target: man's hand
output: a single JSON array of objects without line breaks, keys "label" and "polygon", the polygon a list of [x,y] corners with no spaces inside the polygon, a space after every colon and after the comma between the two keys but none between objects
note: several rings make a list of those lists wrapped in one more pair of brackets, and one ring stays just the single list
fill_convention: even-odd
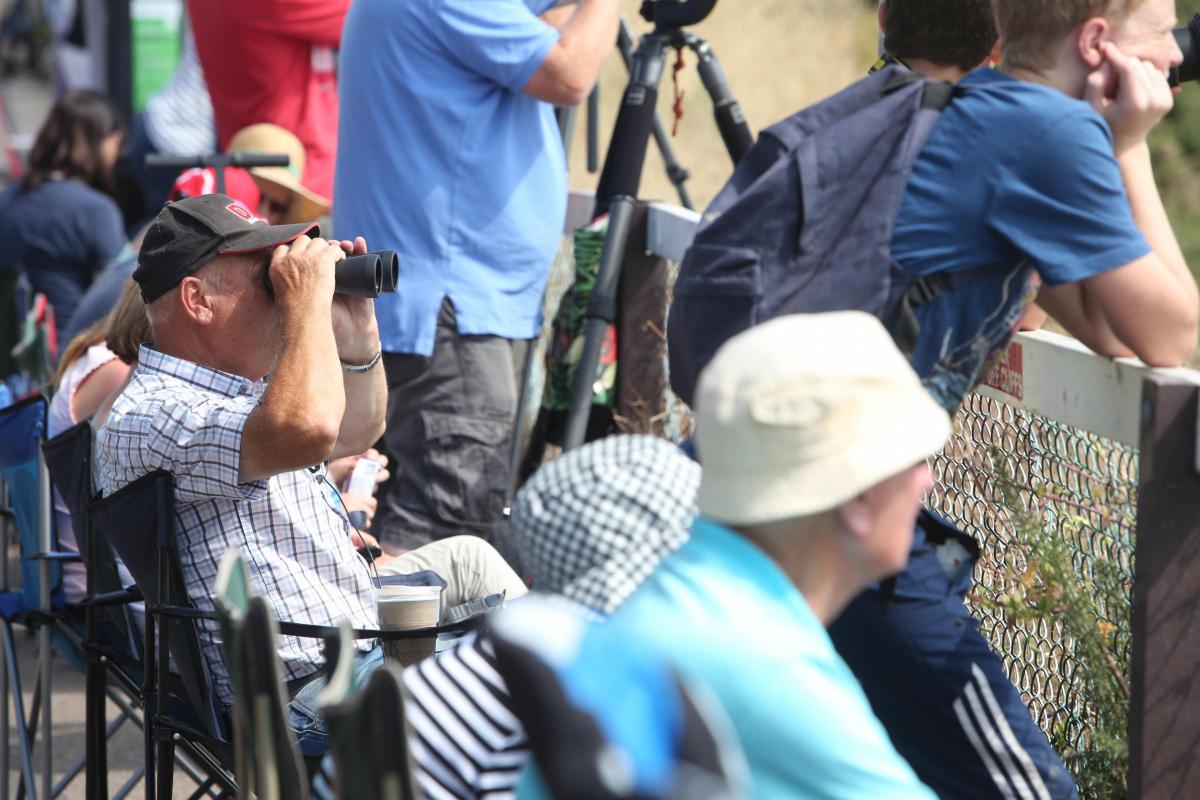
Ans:
[{"label": "man's hand", "polygon": [[[333,323],[335,338],[340,359],[348,364],[364,364],[370,361],[380,348],[378,328],[372,299],[338,294],[333,294]],[[367,253],[367,246],[364,238],[360,236],[353,241],[330,242],[341,254],[360,255]]]},{"label": "man's hand", "polygon": [[344,492],[340,494],[348,514],[357,511],[364,512],[366,519],[366,526],[369,528],[373,520],[378,504],[376,497],[356,494],[351,492]]},{"label": "man's hand", "polygon": [[1085,98],[1108,122],[1113,135],[1115,153],[1119,157],[1127,151],[1144,143],[1148,134],[1173,107],[1173,96],[1165,74],[1150,62],[1125,55],[1114,43],[1106,42],[1101,45],[1104,61],[1087,79]]},{"label": "man's hand", "polygon": [[284,307],[298,307],[305,309],[329,305],[333,296],[334,286],[334,264],[346,257],[341,247],[332,247],[328,241],[301,236],[288,244],[280,245],[273,250],[268,272],[277,303]]}]

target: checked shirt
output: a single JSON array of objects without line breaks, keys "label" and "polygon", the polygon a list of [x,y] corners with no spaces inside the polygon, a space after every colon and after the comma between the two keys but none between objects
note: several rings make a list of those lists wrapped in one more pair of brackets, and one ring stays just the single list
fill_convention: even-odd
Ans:
[{"label": "checked shirt", "polygon": [[[280,620],[331,626],[346,618],[357,628],[376,628],[374,596],[367,568],[350,543],[349,523],[324,476],[324,468],[299,470],[248,483],[238,483],[242,431],[249,416],[259,403],[266,384],[188,362],[142,346],[139,365],[96,437],[96,471],[99,488],[108,495],[157,468],[174,473],[176,491],[176,530],[186,590],[191,601],[201,610],[213,610],[212,592],[221,558],[228,547],[239,547],[253,582]],[[277,643],[286,681],[313,673],[323,662],[319,640],[282,636]],[[214,621],[200,620],[200,639],[219,699],[230,705],[234,698],[221,655],[219,627]],[[368,650],[374,642],[360,641],[357,647]]]}]

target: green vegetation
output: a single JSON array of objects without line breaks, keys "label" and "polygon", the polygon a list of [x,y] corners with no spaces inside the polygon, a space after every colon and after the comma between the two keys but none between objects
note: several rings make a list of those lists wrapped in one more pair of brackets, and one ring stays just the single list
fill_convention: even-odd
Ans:
[{"label": "green vegetation", "polygon": [[[991,454],[996,486],[1011,522],[1011,537],[991,575],[991,589],[975,599],[981,608],[1001,614],[1003,622],[986,630],[998,652],[1007,653],[1005,638],[1017,628],[1027,635],[1026,641],[1037,641],[1037,658],[1056,680],[1067,682],[1067,692],[1045,692],[1063,698],[1041,723],[1074,775],[1084,799],[1120,800],[1127,797],[1129,684],[1132,576],[1102,547],[1084,556],[1077,543],[1088,540],[1093,522],[1082,516],[1060,516],[1061,509],[1046,513],[1055,501],[1047,496],[1045,485],[1030,489],[1013,480],[1002,452],[996,448]],[[1088,509],[1089,516],[1098,511],[1100,519],[1113,521],[1122,512],[1117,509]]]}]

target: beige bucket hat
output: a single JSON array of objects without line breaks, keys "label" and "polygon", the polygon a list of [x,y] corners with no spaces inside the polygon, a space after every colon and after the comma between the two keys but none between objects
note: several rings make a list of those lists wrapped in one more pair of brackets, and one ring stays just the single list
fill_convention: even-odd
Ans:
[{"label": "beige bucket hat", "polygon": [[282,127],[271,123],[256,123],[240,130],[232,137],[227,148],[228,152],[271,154],[284,154],[289,156],[289,167],[257,167],[249,170],[256,180],[273,183],[289,190],[293,196],[293,205],[286,223],[309,222],[329,213],[331,206],[330,200],[315,193],[302,185],[300,180],[306,165],[306,155],[303,145],[293,133]]},{"label": "beige bucket hat", "polygon": [[931,398],[878,319],[859,311],[783,316],[735,336],[721,348],[700,376],[696,399],[697,446],[703,469],[697,503],[702,514],[728,524],[757,524],[813,514],[839,506],[874,485],[939,451],[951,431],[948,414]]}]

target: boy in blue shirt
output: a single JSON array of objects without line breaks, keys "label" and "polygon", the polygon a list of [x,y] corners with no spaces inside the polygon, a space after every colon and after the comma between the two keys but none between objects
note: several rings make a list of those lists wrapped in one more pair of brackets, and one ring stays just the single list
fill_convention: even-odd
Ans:
[{"label": "boy in blue shirt", "polygon": [[[1182,58],[1172,34],[1176,18],[1171,0],[993,0],[1004,63],[1002,71],[980,69],[966,76],[914,167],[894,229],[891,253],[901,267],[918,275],[996,265],[992,272],[920,307],[921,336],[911,361],[926,388],[945,409],[953,411],[1005,345],[1033,299],[1081,341],[1103,356],[1136,356],[1155,366],[1177,366],[1194,350],[1197,328],[1197,290],[1171,229],[1153,180],[1146,136],[1173,104],[1165,73]],[[1075,797],[1073,782],[1029,714],[961,601],[970,584],[970,562],[948,575],[934,551],[949,541],[975,551],[971,539],[926,512],[919,521],[908,566],[890,590],[869,590],[854,600],[829,631],[839,652],[855,672],[893,741],[922,779],[944,797]]]}]

